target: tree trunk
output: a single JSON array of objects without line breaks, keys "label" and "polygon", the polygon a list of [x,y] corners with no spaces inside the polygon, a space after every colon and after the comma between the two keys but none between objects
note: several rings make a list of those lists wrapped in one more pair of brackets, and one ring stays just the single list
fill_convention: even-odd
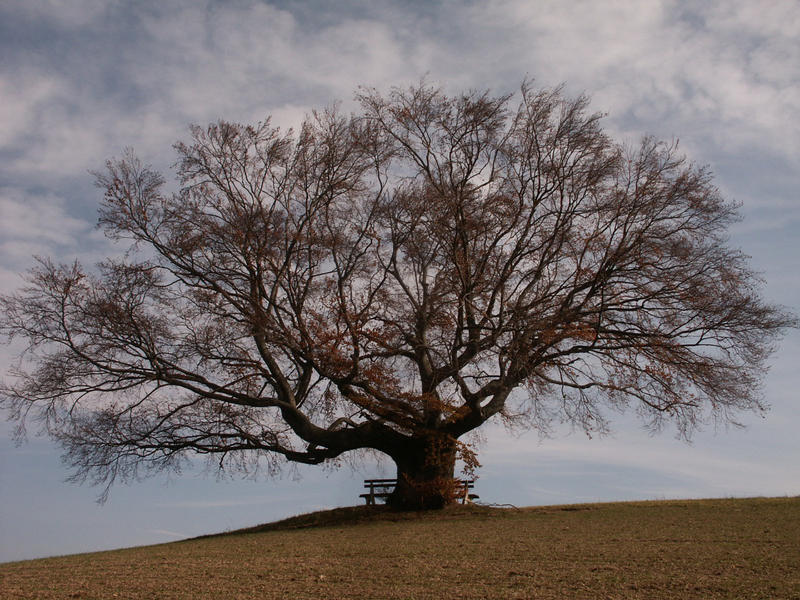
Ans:
[{"label": "tree trunk", "polygon": [[392,457],[397,465],[397,486],[387,502],[394,507],[405,510],[439,509],[455,502],[455,486],[454,473],[456,454],[456,440],[451,436],[440,434],[430,434],[417,440],[411,445]]}]

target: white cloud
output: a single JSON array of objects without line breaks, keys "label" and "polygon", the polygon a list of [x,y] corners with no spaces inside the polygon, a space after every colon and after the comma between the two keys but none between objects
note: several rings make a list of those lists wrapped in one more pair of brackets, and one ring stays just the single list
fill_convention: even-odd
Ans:
[{"label": "white cloud", "polygon": [[11,188],[0,188],[0,234],[3,262],[10,265],[29,264],[31,255],[45,255],[52,254],[54,250],[67,251],[76,251],[79,245],[88,236],[92,234],[92,224],[69,215],[64,199],[53,194],[47,194],[40,196],[29,194],[22,190]]},{"label": "white cloud", "polygon": [[10,147],[19,143],[25,143],[20,137],[27,136],[34,127],[37,116],[46,106],[57,101],[60,89],[59,82],[54,78],[47,78],[28,74],[13,81],[10,77],[0,75],[0,133],[0,146]]},{"label": "white cloud", "polygon": [[7,10],[34,20],[40,20],[53,23],[63,27],[74,28],[84,27],[97,21],[115,1],[103,0],[9,0],[4,8]]},{"label": "white cloud", "polygon": [[400,39],[401,33],[392,24],[363,18],[344,18],[318,28],[305,27],[288,11],[264,4],[216,5],[213,11],[196,11],[190,5],[174,12],[143,17],[144,28],[159,51],[158,64],[145,61],[131,71],[141,88],[159,92],[160,109],[174,113],[178,111],[194,120],[204,121],[220,118],[252,120],[261,117],[274,106],[304,98],[310,101],[307,108],[336,100],[350,101],[355,87],[360,84],[385,86],[401,79],[413,79],[426,69],[425,58],[429,42],[417,39],[411,48]]},{"label": "white cloud", "polygon": [[56,186],[66,178],[91,179],[87,171],[101,167],[105,158],[121,151],[124,146],[135,145],[159,156],[168,156],[171,160],[170,145],[180,130],[185,130],[185,122],[166,124],[159,112],[142,110],[129,111],[110,103],[93,89],[97,82],[89,82],[32,68],[23,68],[13,75],[0,78],[0,143],[10,155],[2,168],[14,181]]},{"label": "white cloud", "polygon": [[[796,77],[800,48],[788,25],[800,12],[783,2],[754,12],[748,2],[685,6],[678,2],[525,2],[518,0],[495,0],[470,6],[448,2],[437,9],[438,22],[382,5],[362,17],[342,9],[341,17],[311,25],[289,11],[264,3],[214,4],[200,10],[194,2],[131,11],[129,17],[144,35],[121,56],[98,54],[81,45],[87,68],[60,73],[28,66],[19,81],[0,81],[4,101],[0,121],[18,153],[8,167],[24,173],[67,176],[81,173],[128,144],[165,166],[173,159],[168,146],[184,134],[188,122],[203,123],[220,118],[252,122],[290,105],[293,118],[337,98],[350,108],[354,88],[361,84],[383,88],[416,80],[425,73],[453,88],[493,86],[500,92],[514,89],[526,72],[548,85],[566,81],[573,92],[587,91],[594,96],[594,108],[611,112],[610,127],[617,133],[636,138],[646,130],[662,137],[681,136],[687,149],[698,156],[754,149],[800,160],[800,78]],[[130,89],[130,105],[121,105],[120,90],[105,87],[110,74]]]},{"label": "white cloud", "polygon": [[800,21],[800,5],[793,3],[767,3],[762,10],[751,2],[702,3],[618,1],[614,2],[526,2],[518,0],[495,0],[472,8],[471,28],[492,28],[503,49],[491,55],[495,62],[530,63],[531,74],[553,84],[566,80],[572,89],[590,91],[598,108],[610,111],[616,121],[626,114],[635,118],[634,129],[645,123],[668,123],[681,130],[652,132],[661,136],[713,136],[718,152],[753,147],[769,148],[778,140],[782,140],[782,150],[789,150],[795,161],[800,160],[800,79],[797,75],[800,51],[795,25]]},{"label": "white cloud", "polygon": [[[22,59],[0,82],[2,143],[11,151],[4,168],[16,180],[41,180],[55,185],[59,178],[83,177],[88,169],[98,168],[106,157],[119,153],[124,146],[133,146],[144,159],[164,168],[174,160],[171,143],[186,136],[186,125],[223,119],[255,122],[275,111],[279,124],[296,127],[309,110],[340,99],[350,108],[354,90],[359,83],[382,86],[415,79],[424,71],[427,42],[417,39],[411,44],[403,44],[392,24],[359,18],[342,19],[316,30],[301,26],[290,12],[262,3],[213,4],[203,10],[191,2],[145,10],[130,9],[131,30],[141,31],[140,37],[127,43],[123,49],[97,53],[95,45],[110,41],[93,28],[86,40],[55,18],[62,26],[60,44],[73,45],[68,64],[60,66],[61,57],[53,56],[51,62]],[[45,10],[40,2],[29,10]],[[117,18],[123,17],[120,6],[115,7]]]}]

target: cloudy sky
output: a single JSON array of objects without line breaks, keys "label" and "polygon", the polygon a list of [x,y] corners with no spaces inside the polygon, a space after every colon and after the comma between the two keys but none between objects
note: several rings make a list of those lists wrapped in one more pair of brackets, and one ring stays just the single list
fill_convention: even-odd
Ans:
[{"label": "cloudy sky", "polygon": [[[764,277],[764,296],[800,312],[800,35],[800,4],[795,0],[725,1],[631,0],[344,1],[274,2],[251,0],[214,1],[6,0],[0,4],[0,294],[14,290],[34,254],[93,262],[114,249],[94,227],[98,193],[88,172],[131,145],[145,161],[167,172],[175,158],[171,143],[187,137],[187,125],[220,119],[253,122],[270,115],[281,126],[296,126],[309,110],[338,101],[347,109],[359,84],[383,90],[427,78],[452,91],[489,88],[499,94],[514,91],[526,75],[543,87],[564,83],[567,94],[589,93],[594,109],[608,114],[604,127],[617,138],[634,141],[644,133],[680,141],[680,146],[695,162],[709,164],[724,195],[741,203],[743,220],[731,230],[731,244],[744,250]],[[705,427],[688,446],[668,431],[653,437],[641,431],[633,417],[621,415],[610,437],[590,440],[565,428],[544,441],[534,434],[512,437],[497,427],[485,431],[477,489],[483,501],[524,505],[610,500],[800,494],[800,373],[800,334],[792,331],[781,344],[765,381],[764,396],[773,409],[764,416],[743,415],[744,429]],[[302,470],[268,481],[217,480],[200,472],[116,487],[106,505],[94,504],[99,490],[66,485],[57,447],[40,437],[16,449],[5,424],[0,429],[0,561],[157,542],[245,526],[311,510],[355,503],[363,478],[379,473],[374,466],[336,471]],[[2,371],[11,365],[14,347],[0,350]]]}]

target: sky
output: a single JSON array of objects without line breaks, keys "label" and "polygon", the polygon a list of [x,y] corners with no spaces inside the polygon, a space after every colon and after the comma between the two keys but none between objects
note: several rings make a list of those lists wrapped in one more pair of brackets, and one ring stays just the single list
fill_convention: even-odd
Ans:
[{"label": "sky", "polygon": [[[526,76],[542,87],[563,84],[567,95],[589,94],[593,110],[605,113],[604,128],[617,139],[634,142],[646,134],[673,141],[695,162],[709,165],[724,196],[741,203],[742,220],[730,230],[730,244],[743,250],[764,279],[763,297],[800,313],[800,17],[797,0],[660,1],[656,0],[316,1],[301,2],[227,1],[4,0],[0,5],[0,294],[13,292],[35,255],[90,264],[118,250],[95,227],[99,193],[89,172],[131,146],[144,161],[167,174],[176,157],[171,144],[188,138],[188,124],[225,120],[254,123],[269,115],[282,127],[298,126],[306,113],[338,101],[345,110],[355,109],[354,94],[359,85],[383,90],[418,82],[423,76],[452,93],[470,89],[514,92]],[[650,436],[631,415],[617,415],[609,436],[591,439],[565,425],[543,440],[534,432],[511,434],[495,424],[483,429],[476,491],[484,502],[519,506],[617,500],[800,495],[800,333],[794,330],[783,339],[765,376],[763,395],[771,410],[763,415],[741,414],[744,429],[709,424],[688,443],[676,439],[674,429]],[[391,465],[368,463],[338,469],[300,468],[268,480],[221,479],[199,468],[176,476],[115,486],[106,504],[96,504],[100,489],[63,483],[69,473],[59,460],[59,449],[47,438],[31,436],[25,445],[14,446],[9,423],[0,424],[0,562],[161,542],[253,525],[317,509],[356,504],[365,477],[393,475]],[[0,347],[0,371],[7,372],[18,346]]]}]

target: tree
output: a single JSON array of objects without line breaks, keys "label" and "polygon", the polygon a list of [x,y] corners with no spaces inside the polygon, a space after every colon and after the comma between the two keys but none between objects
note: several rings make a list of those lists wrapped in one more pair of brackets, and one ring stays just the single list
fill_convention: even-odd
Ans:
[{"label": "tree", "polygon": [[472,92],[452,97],[423,83],[385,96],[371,89],[359,92],[362,113],[347,117],[332,109],[311,114],[296,134],[273,128],[268,120],[253,127],[223,122],[191,129],[192,143],[177,143],[179,191],[167,193],[164,178],[128,151],[121,160],[110,160],[96,182],[104,191],[98,222],[110,238],[131,241],[131,252],[88,269],[42,260],[29,272],[27,287],[2,299],[2,331],[28,341],[22,367],[2,388],[3,403],[21,426],[34,415],[60,443],[77,479],[106,485],[150,471],[177,468],[189,453],[208,454],[221,469],[278,469],[288,461],[318,465],[359,449],[386,454],[396,463],[399,484],[391,501],[398,507],[437,507],[451,501],[456,457],[474,465],[474,453],[459,439],[494,417],[542,430],[555,418],[592,432],[606,429],[606,410],[634,406],[649,428],[672,422],[684,436],[710,414],[730,422],[740,410],[763,410],[757,387],[781,331],[797,324],[793,316],[759,298],[758,281],[741,252],[726,246],[726,227],[737,218],[736,207],[720,196],[709,173],[677,154],[677,146],[646,138],[635,148],[615,143],[602,130],[585,97],[566,99],[558,89],[538,91],[525,82],[515,107],[511,97]]}]

